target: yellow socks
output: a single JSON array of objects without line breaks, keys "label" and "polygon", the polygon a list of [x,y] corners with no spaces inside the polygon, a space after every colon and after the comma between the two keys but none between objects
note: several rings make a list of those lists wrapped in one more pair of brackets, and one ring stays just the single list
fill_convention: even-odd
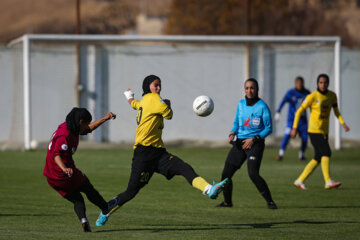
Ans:
[{"label": "yellow socks", "polygon": [[196,188],[200,190],[201,190],[205,195],[207,191],[205,190],[208,190],[209,186],[211,187],[211,186],[206,180],[201,177],[197,177],[193,179],[192,184],[193,187]]},{"label": "yellow socks", "polygon": [[327,183],[331,180],[330,175],[330,163],[329,165],[330,158],[326,156],[323,156],[321,159],[321,166],[323,175],[325,182],[326,183]]},{"label": "yellow socks", "polygon": [[298,178],[297,180],[302,182],[306,180],[306,179],[313,171],[317,166],[319,164],[316,160],[312,159],[306,166],[302,173],[301,174]]}]

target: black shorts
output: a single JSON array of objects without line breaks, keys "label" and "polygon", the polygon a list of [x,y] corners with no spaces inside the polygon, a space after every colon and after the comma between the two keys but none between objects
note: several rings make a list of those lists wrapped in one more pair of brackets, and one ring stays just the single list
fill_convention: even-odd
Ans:
[{"label": "black shorts", "polygon": [[319,162],[321,161],[321,157],[324,156],[331,157],[331,151],[330,146],[328,140],[328,135],[313,133],[308,133],[312,144],[314,148],[315,153],[314,155],[314,159]]},{"label": "black shorts", "polygon": [[160,173],[164,176],[169,180],[176,174],[170,168],[178,161],[183,161],[175,156],[167,152],[165,148],[158,148],[150,146],[145,146],[139,145],[134,151],[132,163],[132,170],[130,180],[130,182],[141,187],[148,183],[154,172]]},{"label": "black shorts", "polygon": [[250,161],[255,161],[260,165],[265,147],[264,139],[258,142],[253,144],[253,146],[249,149],[242,149],[242,141],[245,139],[237,139],[233,144],[233,146],[229,153],[227,157],[226,162],[236,167],[236,168],[240,168],[247,158],[249,162]]}]

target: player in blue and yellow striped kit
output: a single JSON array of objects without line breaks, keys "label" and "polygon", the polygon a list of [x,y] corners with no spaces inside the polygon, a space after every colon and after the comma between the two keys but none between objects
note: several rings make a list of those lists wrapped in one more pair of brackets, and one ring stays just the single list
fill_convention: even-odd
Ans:
[{"label": "player in blue and yellow striped kit", "polygon": [[[290,139],[290,134],[297,109],[298,109],[307,95],[311,92],[304,87],[304,79],[299,75],[295,80],[295,88],[290,89],[286,94],[280,104],[275,115],[275,119],[277,122],[280,118],[280,114],[281,110],[286,103],[290,104],[289,105],[287,123],[278,156],[275,159],[279,161],[283,159],[286,148]],[[308,137],[307,130],[308,124],[306,112],[303,112],[300,118],[298,126],[298,131],[301,138],[301,147],[299,153],[299,157],[298,155],[299,160],[304,160],[305,158],[304,156],[307,145],[307,141]]]}]

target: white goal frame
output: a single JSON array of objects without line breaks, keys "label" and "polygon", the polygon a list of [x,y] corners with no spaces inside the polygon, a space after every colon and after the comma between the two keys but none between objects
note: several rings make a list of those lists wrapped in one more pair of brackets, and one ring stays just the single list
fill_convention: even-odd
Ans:
[{"label": "white goal frame", "polygon": [[[341,38],[337,36],[251,36],[186,36],[182,35],[170,36],[147,36],[125,35],[83,35],[61,34],[27,34],[11,41],[8,45],[10,47],[20,43],[23,43],[23,79],[24,89],[23,93],[24,99],[24,148],[27,150],[31,149],[31,106],[30,102],[31,100],[30,83],[31,79],[30,72],[30,43],[33,41],[70,42],[131,42],[176,42],[197,43],[201,42],[206,43],[284,43],[306,43],[317,42],[334,43],[334,74],[335,92],[338,97],[338,104],[341,110],[341,97],[340,93],[341,89],[340,70]],[[341,131],[339,122],[334,120],[335,136],[335,149],[341,149]],[[249,66],[249,60],[248,56],[245,56],[247,65]],[[247,75],[249,72],[245,71]]]}]

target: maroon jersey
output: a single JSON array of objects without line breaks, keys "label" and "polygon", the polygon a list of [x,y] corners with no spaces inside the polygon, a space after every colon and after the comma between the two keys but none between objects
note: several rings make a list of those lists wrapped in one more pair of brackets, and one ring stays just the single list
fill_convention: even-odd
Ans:
[{"label": "maroon jersey", "polygon": [[[63,122],[53,134],[50,140],[48,147],[46,159],[45,166],[43,173],[47,178],[49,185],[57,191],[63,196],[76,190],[85,183],[86,177],[80,170],[76,168],[72,155],[74,154],[77,149],[79,141],[79,136],[75,136],[67,129],[66,122]],[[73,169],[73,175],[70,177],[61,170],[54,160],[56,156],[60,156],[65,166]]]}]

